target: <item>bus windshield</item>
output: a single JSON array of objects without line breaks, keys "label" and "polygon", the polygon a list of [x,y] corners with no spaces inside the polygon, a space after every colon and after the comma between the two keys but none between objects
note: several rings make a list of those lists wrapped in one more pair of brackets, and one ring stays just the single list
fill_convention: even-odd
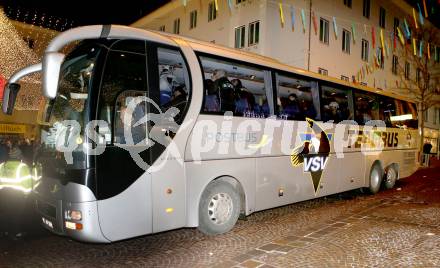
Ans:
[{"label": "bus windshield", "polygon": [[45,120],[50,126],[46,133],[43,132],[42,141],[46,148],[55,148],[58,136],[63,133],[66,120],[71,120],[77,122],[80,127],[80,134],[83,134],[85,126],[88,120],[88,114],[87,109],[89,98],[89,92],[91,87],[95,64],[100,48],[87,46],[88,47],[81,47],[68,55],[61,68],[59,85],[57,97],[48,103],[45,114]]}]

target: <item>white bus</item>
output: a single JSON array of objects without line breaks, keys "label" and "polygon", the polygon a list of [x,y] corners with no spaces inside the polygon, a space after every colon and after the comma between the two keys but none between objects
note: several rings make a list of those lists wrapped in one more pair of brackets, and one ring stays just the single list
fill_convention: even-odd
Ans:
[{"label": "white bus", "polygon": [[[367,87],[330,78],[282,64],[272,59],[182,37],[121,26],[98,25],[75,28],[59,34],[49,45],[41,63],[19,71],[10,78],[5,88],[3,111],[8,114],[12,113],[21,77],[36,72],[42,72],[43,95],[47,98],[41,147],[35,157],[33,171],[35,184],[33,190],[43,226],[55,233],[83,241],[105,243],[183,227],[197,227],[206,234],[220,234],[230,230],[240,216],[271,208],[359,188],[366,188],[375,194],[381,187],[392,188],[398,178],[411,175],[417,168],[418,138],[416,105],[409,100]],[[76,41],[81,41],[65,56],[62,49]],[[369,127],[374,120],[381,120],[387,128]],[[132,126],[123,119],[147,119]],[[89,122],[100,122],[89,129]]]}]

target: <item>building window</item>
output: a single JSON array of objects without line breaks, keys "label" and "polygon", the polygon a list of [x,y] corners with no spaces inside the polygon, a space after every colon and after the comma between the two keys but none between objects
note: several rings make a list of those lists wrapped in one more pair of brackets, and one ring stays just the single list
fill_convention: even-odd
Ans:
[{"label": "building window", "polygon": [[364,17],[369,19],[370,17],[370,0],[363,0],[363,15]]},{"label": "building window", "polygon": [[392,73],[396,75],[397,75],[398,69],[398,57],[395,55],[393,55],[392,64]]},{"label": "building window", "polygon": [[405,62],[405,66],[404,73],[405,79],[409,80],[410,78],[410,64],[409,62]]},{"label": "building window", "polygon": [[344,5],[350,8],[352,7],[352,0],[344,0],[343,3],[344,1]]},{"label": "building window", "polygon": [[341,80],[349,82],[349,77],[342,75],[341,76]]},{"label": "building window", "polygon": [[417,68],[416,73],[416,82],[420,87],[421,77],[421,69],[419,68]]},{"label": "building window", "polygon": [[193,10],[195,11],[190,12],[190,29],[196,28],[197,24],[197,10]]},{"label": "building window", "polygon": [[328,70],[322,68],[318,68],[318,73],[325,76],[328,76]]},{"label": "building window", "polygon": [[165,25],[163,25],[159,27],[159,31],[164,32],[165,32]]},{"label": "building window", "polygon": [[385,28],[386,22],[385,24],[386,20],[386,10],[382,7],[380,7],[379,22],[379,26],[383,28]]},{"label": "building window", "polygon": [[259,33],[260,23],[261,22],[257,21],[249,24],[249,33],[248,42],[249,46],[258,44],[259,42]]},{"label": "building window", "polygon": [[236,0],[236,4],[239,4],[244,2],[247,0]]},{"label": "building window", "polygon": [[320,41],[326,44],[329,44],[329,21],[322,18],[320,20]]},{"label": "building window", "polygon": [[343,28],[342,45],[342,51],[346,53],[350,54],[350,49],[351,37],[351,33],[348,31],[344,29]]},{"label": "building window", "polygon": [[245,26],[235,27],[235,48],[243,48],[245,45]]},{"label": "building window", "polygon": [[365,82],[360,82],[360,85],[365,86],[369,85]]},{"label": "building window", "polygon": [[214,1],[211,1],[208,6],[208,22],[215,20],[217,16],[217,10],[216,10]]},{"label": "building window", "polygon": [[397,28],[398,28],[400,23],[398,18],[395,17],[394,20],[393,31],[394,29],[394,35],[398,36],[397,35],[398,33]]},{"label": "building window", "polygon": [[178,18],[174,20],[173,33],[176,34],[180,34],[180,18]]},{"label": "building window", "polygon": [[368,62],[369,56],[369,42],[367,40],[363,39],[362,40],[362,45],[361,56],[362,60]]}]

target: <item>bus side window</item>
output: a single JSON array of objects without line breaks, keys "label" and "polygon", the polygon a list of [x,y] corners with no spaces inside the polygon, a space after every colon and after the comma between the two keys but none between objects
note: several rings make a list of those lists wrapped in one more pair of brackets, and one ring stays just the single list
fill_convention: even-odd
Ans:
[{"label": "bus side window", "polygon": [[110,125],[108,129],[99,128],[99,134],[104,137],[107,144],[114,142],[121,143],[120,137],[116,139],[112,140],[115,135],[114,131],[118,129],[120,122],[118,122],[121,106],[127,98],[117,99],[129,93],[122,94],[122,92],[138,92],[135,96],[144,95],[147,91],[147,82],[146,55],[144,54],[130,52],[134,42],[139,42],[135,51],[138,52],[140,47],[145,44],[143,41],[123,40],[115,42],[120,50],[110,50],[108,54],[102,79],[98,112],[98,119],[106,121]]},{"label": "bus side window", "polygon": [[355,112],[355,119],[357,123],[363,125],[371,120],[380,120],[379,111],[379,103],[377,97],[374,95],[361,92],[355,91],[354,95],[356,107]]},{"label": "bus side window", "polygon": [[[143,100],[135,106],[131,101],[139,101],[135,98],[140,97],[146,97],[146,91],[140,91],[128,90],[120,93],[117,97],[115,103],[114,138],[114,142],[120,144],[127,144],[127,139],[125,131],[127,130],[131,133],[131,137],[133,141],[133,144],[137,144],[145,139],[146,135],[146,124],[142,124],[137,126],[134,126],[135,123],[141,120],[145,117],[146,113],[146,104]],[[131,121],[127,121],[130,119],[125,115],[131,114]]]},{"label": "bus side window", "polygon": [[384,96],[380,96],[379,98],[380,120],[384,121],[386,127],[393,127],[393,124],[391,119],[396,115],[396,109],[394,100],[392,98]]},{"label": "bus side window", "polygon": [[277,86],[278,108],[278,112],[277,116],[282,119],[295,120],[305,120],[305,118],[315,119],[315,120],[319,118],[319,93],[318,82],[308,80],[296,77],[293,74],[287,75],[276,75]]},{"label": "bus side window", "polygon": [[190,91],[190,85],[188,71],[184,60],[179,51],[170,49],[158,48],[159,78],[160,95],[159,100],[161,109],[164,111],[172,107],[176,108],[180,111],[175,118],[175,121],[180,124],[183,121],[184,115],[189,103]]},{"label": "bus side window", "polygon": [[344,120],[354,120],[354,109],[352,99],[352,91],[340,88],[336,88],[332,86],[322,86],[322,96],[321,94],[322,102],[322,118],[325,122],[329,121],[333,121],[333,123],[338,123]]},{"label": "bus side window", "polygon": [[274,113],[273,100],[273,92],[271,80],[271,72],[267,70],[230,61],[200,56],[205,79],[204,84],[205,88],[204,97],[204,102],[202,110],[203,113],[218,114],[223,114],[226,112],[232,112],[234,116],[238,116],[258,118],[265,118]]}]

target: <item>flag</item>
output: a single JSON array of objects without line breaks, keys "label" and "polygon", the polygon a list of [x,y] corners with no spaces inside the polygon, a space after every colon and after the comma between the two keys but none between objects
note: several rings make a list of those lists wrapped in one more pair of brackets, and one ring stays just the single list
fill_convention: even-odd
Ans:
[{"label": "flag", "polygon": [[301,16],[303,28],[303,32],[305,33],[306,29],[306,22],[304,9],[301,9]]},{"label": "flag", "polygon": [[232,5],[232,0],[228,0],[228,6],[230,10],[231,11],[232,11],[233,3]]},{"label": "flag", "polygon": [[404,45],[404,39],[402,33],[399,26],[398,28],[397,26],[398,36],[400,41],[402,45],[403,47]]},{"label": "flag", "polygon": [[295,27],[295,10],[293,6],[292,5],[290,9],[291,13],[291,23],[292,31],[294,31]]},{"label": "flag", "polygon": [[420,41],[419,50],[419,57],[422,57],[423,53],[423,40]]},{"label": "flag", "polygon": [[418,25],[416,17],[415,9],[413,7],[412,9],[413,13],[413,17],[416,30],[417,28],[418,30]]},{"label": "flag", "polygon": [[426,19],[428,16],[427,8],[426,4],[426,0],[423,0],[423,4],[425,17]]},{"label": "flag", "polygon": [[385,55],[385,46],[383,34],[383,30],[381,28],[380,32],[380,36],[382,49],[382,55]]},{"label": "flag", "polygon": [[417,39],[413,38],[413,44],[414,56],[417,56],[416,45],[416,40]]},{"label": "flag", "polygon": [[315,35],[317,35],[317,24],[316,17],[314,11],[312,11],[312,17],[314,29]]},{"label": "flag", "polygon": [[408,24],[405,18],[404,17],[404,22],[405,28],[406,38],[409,39],[411,38],[411,35]]},{"label": "flag", "polygon": [[419,12],[419,17],[421,25],[424,25],[424,19],[422,13],[421,7],[420,6],[418,2],[417,4]]},{"label": "flag", "polygon": [[356,41],[356,30],[354,22],[352,22],[352,28],[353,42],[354,44]]},{"label": "flag", "polygon": [[338,37],[338,31],[337,26],[336,19],[337,18],[333,17],[333,20],[334,32],[336,40]]},{"label": "flag", "polygon": [[285,22],[284,17],[283,6],[282,2],[279,2],[279,9],[281,24],[282,27],[284,27]]},{"label": "flag", "polygon": [[218,4],[218,0],[214,0],[215,8],[215,9],[217,12],[219,8]]}]

